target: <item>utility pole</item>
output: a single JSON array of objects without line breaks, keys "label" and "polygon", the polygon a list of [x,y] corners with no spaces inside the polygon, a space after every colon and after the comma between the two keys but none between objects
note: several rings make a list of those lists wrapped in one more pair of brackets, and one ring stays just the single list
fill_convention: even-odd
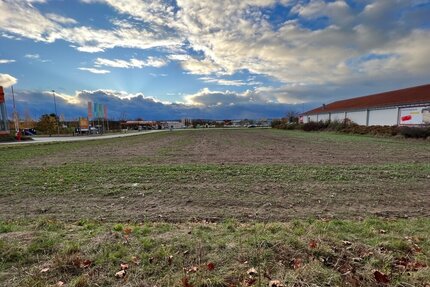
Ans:
[{"label": "utility pole", "polygon": [[56,91],[52,90],[54,102],[55,113],[56,117],[57,125],[57,135],[59,135],[59,117],[57,112],[56,99],[55,92]]}]

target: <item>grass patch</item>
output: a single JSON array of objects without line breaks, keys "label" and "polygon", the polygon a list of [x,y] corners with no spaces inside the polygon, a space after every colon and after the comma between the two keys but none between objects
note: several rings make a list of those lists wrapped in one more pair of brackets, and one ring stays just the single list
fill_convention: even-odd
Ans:
[{"label": "grass patch", "polygon": [[[3,237],[0,243],[1,266],[0,271],[9,274],[4,282],[10,286],[29,286],[15,284],[12,279],[18,270],[27,270],[20,275],[23,282],[46,286],[61,280],[71,286],[94,286],[99,285],[120,286],[126,282],[134,286],[145,284],[161,286],[182,286],[184,278],[193,286],[241,286],[245,284],[267,286],[269,279],[279,280],[288,286],[322,284],[345,286],[356,280],[362,286],[375,286],[377,282],[373,274],[375,270],[388,274],[391,285],[406,284],[417,286],[428,280],[430,243],[429,237],[430,223],[428,219],[408,219],[387,220],[372,218],[362,221],[338,220],[323,221],[319,220],[298,220],[288,223],[241,223],[229,220],[221,223],[141,223],[129,224],[121,230],[114,230],[110,223],[94,222],[101,232],[91,234],[78,224],[65,224],[54,232],[39,229],[37,221],[22,226],[22,230],[29,232],[39,231],[38,237],[19,246],[14,237]],[[125,278],[116,278],[115,273],[121,270],[121,264],[129,264]],[[251,281],[247,272],[251,267],[258,270]],[[406,257],[409,265],[404,265]],[[152,231],[142,233],[143,229]],[[46,272],[40,271],[48,267]]]}]

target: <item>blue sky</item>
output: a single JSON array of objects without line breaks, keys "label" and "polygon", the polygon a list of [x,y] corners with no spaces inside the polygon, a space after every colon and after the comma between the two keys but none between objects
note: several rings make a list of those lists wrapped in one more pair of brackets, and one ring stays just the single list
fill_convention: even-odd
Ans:
[{"label": "blue sky", "polygon": [[162,119],[175,119],[190,117],[221,119],[230,118],[268,118],[284,116],[290,110],[302,111],[335,100],[429,83],[430,69],[430,0],[359,0],[355,1],[289,0],[222,0],[218,1],[192,0],[0,0],[0,85],[5,86],[9,112],[11,115],[10,86],[14,84],[19,114],[29,113],[34,118],[53,111],[52,90],[56,91],[60,113],[70,119],[85,115],[87,100],[107,103],[112,118],[117,118],[125,112],[129,118]]}]

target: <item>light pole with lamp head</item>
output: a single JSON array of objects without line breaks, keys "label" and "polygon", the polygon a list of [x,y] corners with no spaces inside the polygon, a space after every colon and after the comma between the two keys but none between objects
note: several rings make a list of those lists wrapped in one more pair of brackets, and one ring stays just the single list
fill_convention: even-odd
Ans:
[{"label": "light pole with lamp head", "polygon": [[56,101],[55,92],[56,91],[52,90],[54,101],[55,114],[57,123],[57,135],[59,135],[59,117],[57,111]]}]

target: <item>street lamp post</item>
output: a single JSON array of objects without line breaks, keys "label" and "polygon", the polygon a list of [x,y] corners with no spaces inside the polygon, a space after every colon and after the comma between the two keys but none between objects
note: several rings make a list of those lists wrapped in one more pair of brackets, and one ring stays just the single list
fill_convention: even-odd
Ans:
[{"label": "street lamp post", "polygon": [[[54,104],[55,112],[57,123],[57,135],[59,135],[59,117],[57,111],[56,101],[55,92],[56,91],[52,90],[54,100]],[[58,121],[57,119],[58,117]]]}]

